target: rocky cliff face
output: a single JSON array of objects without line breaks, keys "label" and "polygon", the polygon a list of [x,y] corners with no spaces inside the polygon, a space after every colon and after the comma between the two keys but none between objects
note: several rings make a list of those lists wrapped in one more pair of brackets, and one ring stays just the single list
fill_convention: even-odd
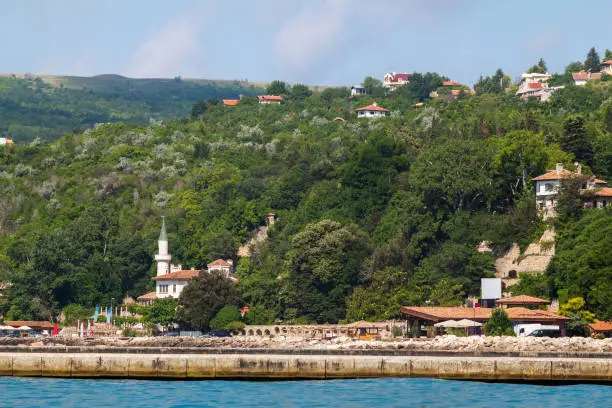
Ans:
[{"label": "rocky cliff face", "polygon": [[554,231],[551,229],[547,229],[537,243],[531,243],[522,255],[519,246],[515,243],[509,251],[503,257],[496,259],[496,277],[506,279],[506,286],[510,286],[515,283],[519,274],[524,272],[529,273],[539,273],[544,272],[550,263],[555,253],[555,249],[554,245],[555,239]]}]

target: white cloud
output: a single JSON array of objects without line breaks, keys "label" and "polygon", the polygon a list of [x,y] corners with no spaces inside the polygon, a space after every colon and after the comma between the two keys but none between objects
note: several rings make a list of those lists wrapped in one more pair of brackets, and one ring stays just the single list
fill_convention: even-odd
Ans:
[{"label": "white cloud", "polygon": [[294,18],[287,21],[278,33],[275,42],[275,49],[281,65],[287,68],[298,71],[306,71],[323,58],[331,54],[335,48],[341,46],[344,41],[344,32],[347,16],[352,0],[325,0],[321,1],[309,1],[305,9]]},{"label": "white cloud", "polygon": [[190,69],[196,56],[201,52],[201,45],[199,39],[201,32],[201,23],[194,17],[182,17],[171,20],[157,32],[149,38],[137,49],[124,73],[129,76],[136,77],[170,77]]}]

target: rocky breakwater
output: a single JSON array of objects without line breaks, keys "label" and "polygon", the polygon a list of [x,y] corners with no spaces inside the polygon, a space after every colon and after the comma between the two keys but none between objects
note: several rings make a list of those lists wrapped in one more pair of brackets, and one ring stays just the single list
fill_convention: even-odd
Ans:
[{"label": "rocky breakwater", "polygon": [[562,338],[464,337],[444,336],[433,339],[409,339],[382,341],[357,341],[347,338],[338,338],[330,340],[292,340],[277,338],[260,339],[238,338],[124,338],[87,340],[75,339],[40,339],[0,340],[0,375],[27,376],[169,378],[269,378],[290,379],[313,378],[424,377],[464,379],[542,381],[587,381],[612,382],[612,339],[601,340],[578,338]]}]

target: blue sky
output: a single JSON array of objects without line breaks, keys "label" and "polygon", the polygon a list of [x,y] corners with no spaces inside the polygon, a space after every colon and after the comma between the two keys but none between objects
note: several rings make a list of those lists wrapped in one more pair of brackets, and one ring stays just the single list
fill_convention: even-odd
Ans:
[{"label": "blue sky", "polygon": [[467,84],[473,84],[481,74],[490,75],[499,67],[514,78],[543,56],[551,71],[561,71],[571,61],[582,60],[590,47],[595,46],[602,56],[606,47],[612,49],[612,1],[595,0],[584,3],[573,1],[516,0],[512,1],[484,0],[166,0],[0,0],[0,72],[70,75],[89,75],[115,73],[136,77],[171,77],[177,74],[187,77],[268,81],[275,79],[319,85],[352,85],[369,75],[381,78],[385,72],[435,71]]}]

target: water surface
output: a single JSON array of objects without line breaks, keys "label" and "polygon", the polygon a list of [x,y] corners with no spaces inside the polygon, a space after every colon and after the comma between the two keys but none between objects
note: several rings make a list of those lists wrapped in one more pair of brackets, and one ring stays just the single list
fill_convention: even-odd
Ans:
[{"label": "water surface", "polygon": [[319,407],[323,408],[350,407],[490,407],[498,408],[513,407],[612,407],[612,387],[600,385],[582,385],[552,386],[436,380],[432,379],[390,379],[311,381],[258,382],[234,381],[191,381],[88,380],[70,379],[0,377],[0,407],[144,407]]}]

